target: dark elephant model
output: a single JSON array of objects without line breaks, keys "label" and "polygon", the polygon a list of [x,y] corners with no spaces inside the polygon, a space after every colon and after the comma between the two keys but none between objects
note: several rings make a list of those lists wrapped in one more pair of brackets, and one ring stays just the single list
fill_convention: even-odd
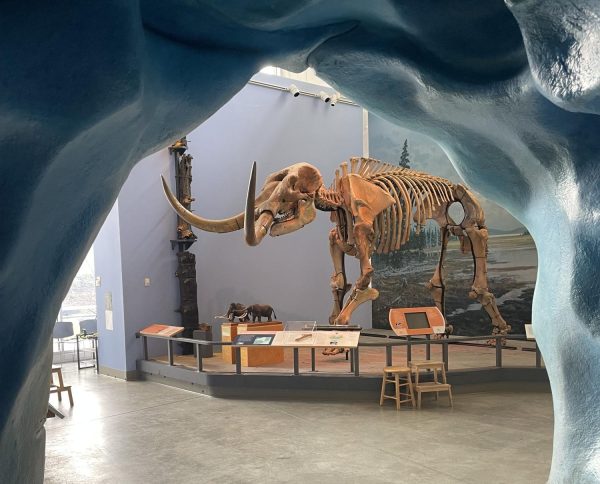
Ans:
[{"label": "dark elephant model", "polygon": [[227,319],[233,322],[236,317],[241,321],[249,321],[248,310],[245,305],[238,303],[231,303],[226,314]]},{"label": "dark elephant model", "polygon": [[262,317],[267,317],[268,321],[272,321],[272,317],[277,318],[273,308],[268,305],[263,305],[255,304],[247,307],[248,312],[248,317],[252,317],[253,323],[257,318],[260,322]]}]

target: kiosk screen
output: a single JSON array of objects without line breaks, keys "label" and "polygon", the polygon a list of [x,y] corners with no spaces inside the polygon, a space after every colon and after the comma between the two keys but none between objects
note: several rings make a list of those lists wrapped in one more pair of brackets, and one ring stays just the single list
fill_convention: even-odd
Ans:
[{"label": "kiosk screen", "polygon": [[414,313],[405,313],[406,322],[407,322],[408,329],[420,329],[429,328],[429,321],[426,312],[416,312]]}]

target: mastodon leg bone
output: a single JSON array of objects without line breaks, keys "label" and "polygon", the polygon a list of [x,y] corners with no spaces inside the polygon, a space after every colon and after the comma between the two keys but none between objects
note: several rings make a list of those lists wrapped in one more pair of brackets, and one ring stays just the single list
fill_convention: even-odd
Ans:
[{"label": "mastodon leg bone", "polygon": [[334,324],[341,325],[346,325],[349,323],[352,313],[362,304],[370,300],[376,300],[379,296],[379,292],[377,289],[368,287],[362,290],[355,287],[348,301],[341,312],[338,317],[334,322]]},{"label": "mastodon leg bone", "polygon": [[426,287],[428,288],[437,307],[444,316],[445,314],[445,287],[443,279],[443,265],[449,237],[448,231],[445,227],[440,227],[442,237],[440,255],[434,274],[428,283],[426,283]]},{"label": "mastodon leg bone", "polygon": [[357,256],[360,262],[361,274],[355,283],[354,288],[348,301],[342,310],[335,323],[345,325],[349,323],[351,315],[358,306],[367,301],[377,299],[380,292],[370,286],[373,270],[370,261],[370,256],[374,237],[373,224],[358,220],[354,225],[354,233],[356,242]]},{"label": "mastodon leg bone", "polygon": [[331,278],[330,282],[333,298],[333,306],[331,314],[328,322],[332,325],[340,313],[343,306],[344,297],[349,288],[347,281],[345,270],[345,263],[344,259],[345,255],[340,243],[338,232],[336,229],[331,229],[329,236],[330,253],[334,268],[334,272]]},{"label": "mastodon leg bone", "polygon": [[490,317],[494,328],[494,332],[502,334],[507,334],[511,328],[501,316],[496,304],[494,295],[488,290],[487,271],[487,247],[488,231],[484,228],[469,227],[465,230],[470,241],[475,265],[475,270],[472,287],[468,297],[479,301]]}]

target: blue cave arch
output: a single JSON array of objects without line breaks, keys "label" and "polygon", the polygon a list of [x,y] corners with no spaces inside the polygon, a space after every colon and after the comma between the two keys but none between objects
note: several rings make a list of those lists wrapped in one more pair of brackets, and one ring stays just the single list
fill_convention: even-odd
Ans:
[{"label": "blue cave arch", "polygon": [[383,1],[376,3],[357,0],[208,1],[172,0],[49,2],[45,1],[3,2],[0,6],[0,182],[3,200],[0,233],[0,383],[0,482],[41,482],[43,478],[44,430],[48,369],[51,362],[50,336],[55,316],[71,280],[135,162],[195,128],[234,95],[263,65],[277,65],[298,72],[312,65],[320,76],[374,113],[437,140],[467,183],[504,207],[527,226],[537,244],[540,264],[533,311],[535,328],[551,382],[556,418],[551,482],[582,482],[600,479],[600,346],[597,338],[600,331],[600,167],[600,4],[593,0],[499,0]]}]

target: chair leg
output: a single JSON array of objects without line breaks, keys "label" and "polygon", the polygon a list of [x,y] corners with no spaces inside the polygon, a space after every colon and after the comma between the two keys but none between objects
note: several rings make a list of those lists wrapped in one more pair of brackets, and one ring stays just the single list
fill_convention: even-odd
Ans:
[{"label": "chair leg", "polygon": [[62,372],[61,368],[58,368],[57,374],[60,387],[62,388],[64,385],[62,374]]},{"label": "chair leg", "polygon": [[421,409],[421,395],[422,395],[420,391],[417,391],[418,399],[418,406],[417,404],[418,409]]},{"label": "chair leg", "polygon": [[67,390],[69,400],[70,404],[70,406],[72,406],[74,405],[72,393],[71,387],[68,387]]},{"label": "chair leg", "polygon": [[383,404],[385,391],[386,381],[387,376],[385,372],[384,371],[383,376],[381,389],[380,400],[380,406],[384,405]]},{"label": "chair leg", "polygon": [[62,373],[62,369],[60,368],[58,368],[57,373],[56,371],[57,375],[59,384],[59,388],[57,393],[59,402],[62,402],[62,390],[60,390],[64,387],[64,383]]},{"label": "chair leg", "polygon": [[412,380],[411,373],[409,370],[407,377],[407,379],[409,387],[409,392],[412,405],[413,409],[414,409],[416,405],[415,400],[414,394]]},{"label": "chair leg", "polygon": [[396,409],[399,410],[400,408],[400,396],[399,379],[399,375],[397,372],[395,375],[395,385],[396,405]]},{"label": "chair leg", "polygon": [[453,408],[453,400],[452,391],[450,387],[448,390],[448,394],[451,408]]}]

